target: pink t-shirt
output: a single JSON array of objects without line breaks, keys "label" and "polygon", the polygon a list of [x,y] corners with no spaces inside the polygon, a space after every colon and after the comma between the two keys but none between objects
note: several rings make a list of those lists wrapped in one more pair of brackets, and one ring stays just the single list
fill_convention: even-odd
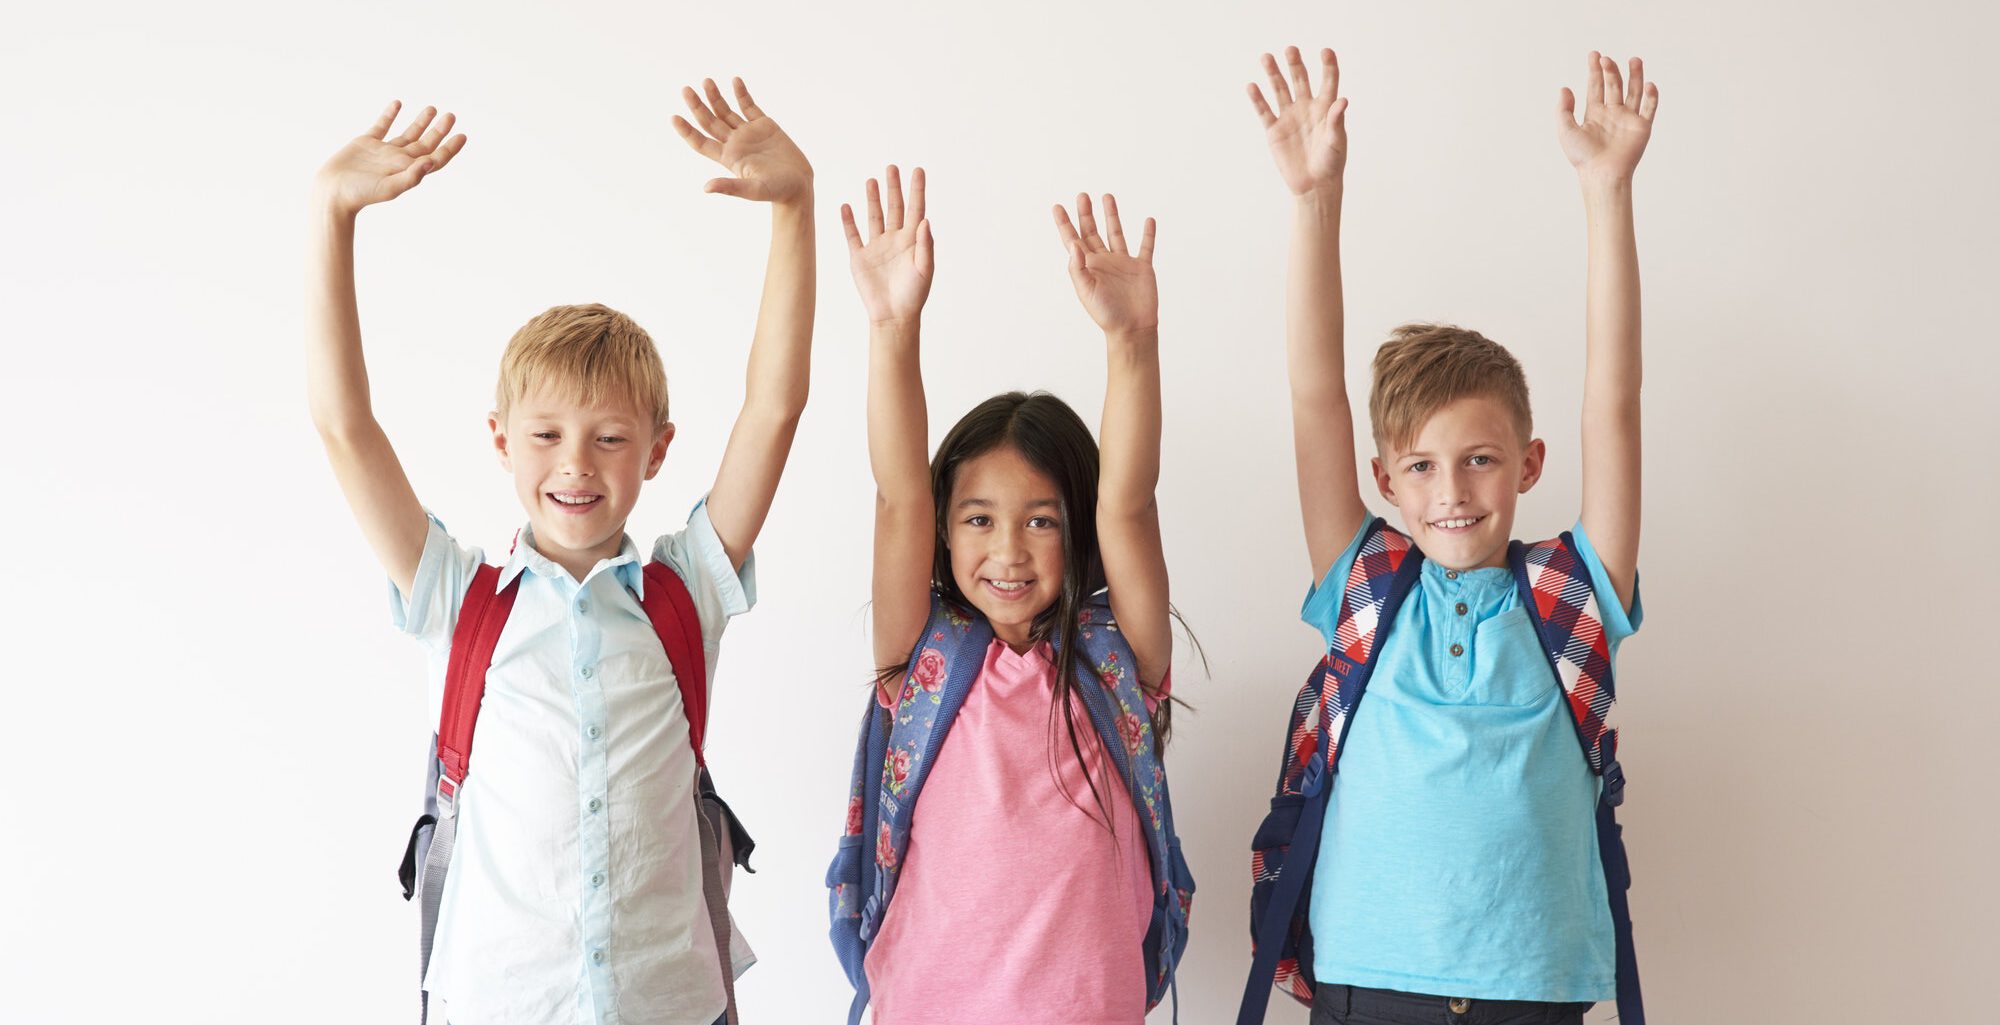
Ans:
[{"label": "pink t-shirt", "polygon": [[[1107,761],[1082,701],[1071,697],[1079,741],[1117,829],[1106,830],[1058,715],[1052,716],[1054,671],[1044,646],[1019,655],[996,639],[938,754],[912,816],[911,834],[893,901],[865,962],[876,1025],[1142,1025],[1147,987],[1141,949],[1153,905],[1147,839],[1114,764]],[[1067,798],[1051,772],[1060,772]]]}]

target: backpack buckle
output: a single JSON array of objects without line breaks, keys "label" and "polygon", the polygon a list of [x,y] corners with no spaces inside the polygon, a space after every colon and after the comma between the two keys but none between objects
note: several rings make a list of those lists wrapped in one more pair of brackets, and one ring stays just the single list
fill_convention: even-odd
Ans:
[{"label": "backpack buckle", "polygon": [[872,894],[866,902],[862,910],[859,931],[859,938],[864,943],[870,942],[874,934],[880,909],[880,901],[879,894]]},{"label": "backpack buckle", "polygon": [[1603,800],[1613,808],[1622,805],[1625,779],[1621,764],[1614,759],[1602,771],[1603,793]]},{"label": "backpack buckle", "polygon": [[1317,751],[1305,766],[1301,782],[1301,792],[1308,797],[1317,797],[1322,789],[1326,759]]}]

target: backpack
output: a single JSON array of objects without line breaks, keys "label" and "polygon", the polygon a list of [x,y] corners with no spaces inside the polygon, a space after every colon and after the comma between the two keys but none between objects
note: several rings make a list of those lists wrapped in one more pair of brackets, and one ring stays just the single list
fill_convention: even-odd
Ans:
[{"label": "backpack", "polygon": [[[933,593],[931,615],[910,658],[899,703],[893,710],[881,710],[872,687],[855,754],[845,832],[827,874],[831,943],[856,992],[848,1017],[849,1025],[857,1025],[871,995],[863,963],[893,898],[909,837],[913,811],[930,768],[983,665],[994,631],[982,615],[962,611]],[[1150,925],[1143,943],[1149,1011],[1172,989],[1177,963],[1186,946],[1188,918],[1194,886],[1174,829],[1167,781],[1137,676],[1135,656],[1112,620],[1107,593],[1098,592],[1079,614],[1078,695],[1128,791],[1146,833],[1155,897]],[[865,856],[864,841],[873,837],[872,857]]]},{"label": "backpack", "polygon": [[[420,898],[420,982],[427,974],[443,891],[456,835],[456,796],[467,775],[473,735],[494,650],[518,593],[519,577],[496,590],[500,569],[489,564],[478,567],[468,588],[452,638],[440,724],[433,738],[423,813],[414,826],[398,872],[404,899]],[[733,865],[747,870],[755,843],[714,788],[703,754],[707,712],[706,669],[698,613],[686,585],[669,565],[654,560],[644,565],[644,595],[640,602],[666,650],[684,705],[697,767],[698,816],[704,897],[715,933],[730,1025],[738,1021],[734,989],[736,951],[749,952],[726,909]],[[428,1021],[428,993],[420,990],[420,1022]]]},{"label": "backpack", "polygon": [[[1252,967],[1239,1012],[1238,1025],[1261,1025],[1271,986],[1310,1006],[1317,981],[1312,975],[1313,943],[1307,908],[1332,782],[1345,736],[1387,633],[1416,581],[1423,556],[1410,539],[1378,517],[1371,522],[1346,581],[1332,644],[1299,692],[1292,713],[1271,810],[1252,839]],[[1602,778],[1602,790],[1595,814],[1597,838],[1615,936],[1618,1016],[1625,1025],[1645,1025],[1628,906],[1629,868],[1614,808],[1623,802],[1624,775],[1616,759],[1618,729],[1610,723],[1616,695],[1611,662],[1588,570],[1577,555],[1574,537],[1567,531],[1558,538],[1533,544],[1510,543],[1509,562],[1523,604],[1528,610],[1544,652],[1567,697],[1566,703],[1591,771]]]}]

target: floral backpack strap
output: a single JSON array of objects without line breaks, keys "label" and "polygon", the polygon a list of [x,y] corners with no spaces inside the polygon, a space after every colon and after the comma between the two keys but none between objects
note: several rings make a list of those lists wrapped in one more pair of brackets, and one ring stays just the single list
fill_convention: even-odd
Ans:
[{"label": "floral backpack strap", "polygon": [[1574,536],[1566,531],[1561,537],[1532,544],[1512,543],[1509,556],[1520,598],[1529,611],[1543,650],[1565,693],[1566,702],[1590,770],[1602,778],[1602,788],[1596,814],[1597,838],[1615,936],[1618,1018],[1624,1025],[1645,1025],[1628,900],[1631,879],[1620,827],[1613,810],[1622,803],[1625,779],[1617,757],[1619,730],[1615,721],[1615,686],[1611,654],[1590,573],[1577,552]]},{"label": "floral backpack strap", "polygon": [[1409,538],[1377,517],[1370,523],[1344,585],[1333,641],[1299,693],[1292,714],[1271,811],[1253,839],[1252,935],[1253,964],[1239,1009],[1238,1025],[1262,1025],[1272,986],[1309,1005],[1315,986],[1310,974],[1310,935],[1304,911],[1327,806],[1326,797],[1345,735],[1396,613],[1416,582],[1423,556]]},{"label": "floral backpack strap", "polygon": [[1078,690],[1105,751],[1110,753],[1146,832],[1156,908],[1146,941],[1145,961],[1148,972],[1148,1010],[1157,1005],[1172,987],[1177,962],[1186,945],[1188,916],[1195,886],[1181,853],[1174,829],[1166,773],[1157,749],[1154,730],[1132,650],[1113,619],[1107,593],[1099,593],[1080,612]]},{"label": "floral backpack strap", "polygon": [[[849,1012],[849,1025],[858,1025],[870,998],[862,963],[892,899],[909,837],[912,812],[933,761],[982,666],[993,632],[983,617],[965,615],[933,593],[931,615],[911,655],[896,701],[883,713],[873,690],[858,752],[848,815],[849,836],[865,838],[844,843],[828,881],[835,887],[832,903],[834,945],[857,991]],[[853,864],[855,893],[834,876],[843,870],[841,856],[863,857],[866,833],[874,834],[873,864]]]}]

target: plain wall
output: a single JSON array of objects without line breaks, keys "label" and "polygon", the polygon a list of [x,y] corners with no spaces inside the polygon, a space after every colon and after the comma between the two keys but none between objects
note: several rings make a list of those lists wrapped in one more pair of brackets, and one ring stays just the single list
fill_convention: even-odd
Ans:
[{"label": "plain wall", "polygon": [[[865,630],[871,495],[863,437],[864,319],[848,278],[837,212],[886,161],[927,167],[939,260],[924,339],[933,439],[974,401],[1003,388],[1046,387],[1096,422],[1104,384],[1101,339],[1072,296],[1048,208],[1084,189],[1116,192],[1128,217],[1157,216],[1166,419],[1160,500],[1174,598],[1209,654],[1208,678],[1182,653],[1173,773],[1186,846],[1200,885],[1181,986],[1182,1021],[1229,1021],[1247,969],[1247,843],[1269,793],[1288,702],[1319,650],[1297,613],[1310,573],[1296,513],[1281,339],[1287,200],[1243,91],[1266,48],[1335,46],[1352,102],[1345,253],[1352,394],[1363,397],[1372,345],[1408,319],[1457,321],[1505,342],[1526,363],[1550,469],[1520,508],[1519,533],[1545,537],[1576,517],[1584,259],[1579,191],[1553,137],[1557,88],[1579,86],[1586,50],[1643,55],[1663,102],[1635,192],[1646,305],[1644,628],[1620,667],[1639,954],[1656,1022],[1988,1020],[2000,898],[1993,871],[1994,553],[1993,105],[1984,49],[2000,19],[1975,4],[939,4],[840,10],[831,5],[384,4],[317,5],[200,2],[11,8],[0,41],[0,408],[6,419],[0,730],[0,1020],[10,1023],[145,1021],[392,1022],[414,1012],[415,914],[391,881],[423,781],[422,655],[390,629],[385,584],[335,488],[304,407],[301,316],[307,184],[314,169],[393,97],[455,110],[472,142],[447,172],[360,220],[359,290],[376,406],[420,495],[464,541],[503,551],[522,514],[484,434],[498,354],[515,327],[549,304],[603,300],[650,328],[669,366],[680,437],[630,524],[641,542],[676,526],[708,485],[737,404],[767,241],[765,211],[699,189],[717,171],[670,132],[681,84],[741,73],[818,169],[820,294],[812,399],[758,553],[762,601],[725,639],[709,750],[720,782],[761,843],[734,906],[763,961],[740,986],[746,1022],[835,1021],[848,993],[825,940],[824,891],[869,666]],[[1305,1021],[1280,999],[1269,1021]]]}]

